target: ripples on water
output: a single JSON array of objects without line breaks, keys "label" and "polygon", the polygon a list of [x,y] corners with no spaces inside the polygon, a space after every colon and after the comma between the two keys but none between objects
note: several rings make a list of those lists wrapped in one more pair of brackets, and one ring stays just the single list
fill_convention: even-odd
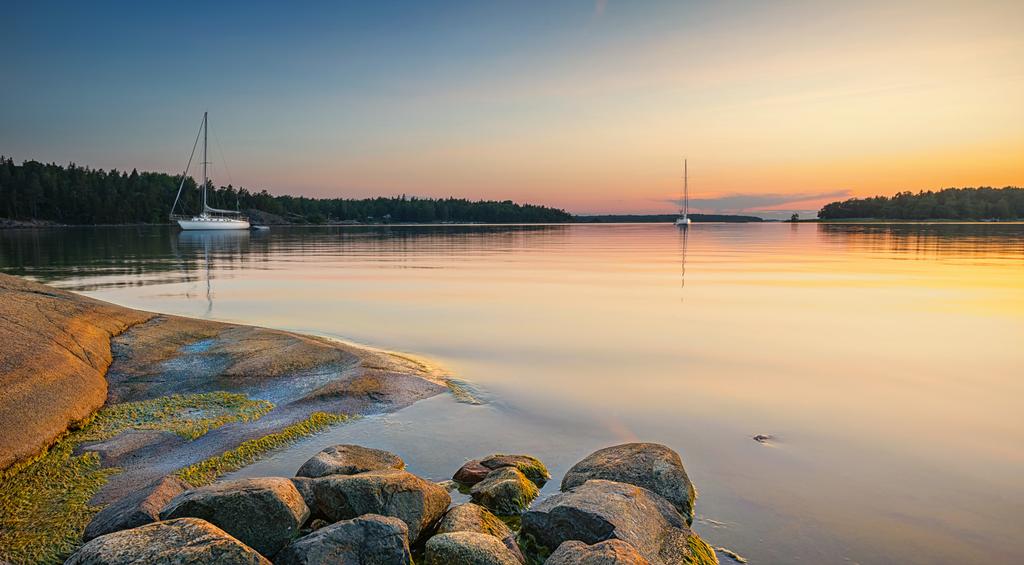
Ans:
[{"label": "ripples on water", "polygon": [[[268,233],[179,233],[169,228],[112,228],[0,231],[0,268],[128,306],[323,334],[429,356],[486,390],[493,403],[471,408],[440,397],[399,413],[343,426],[252,467],[248,472],[290,472],[326,442],[355,440],[398,450],[417,472],[444,479],[466,458],[494,450],[522,450],[539,454],[557,474],[598,446],[635,439],[665,442],[680,451],[700,491],[698,529],[717,545],[726,545],[757,562],[1021,562],[1024,557],[1019,525],[1024,515],[1024,419],[1019,412],[1024,335],[1024,224],[711,225],[698,223],[685,234],[668,225],[462,226],[273,229]],[[758,432],[776,437],[763,445],[750,439]]]}]

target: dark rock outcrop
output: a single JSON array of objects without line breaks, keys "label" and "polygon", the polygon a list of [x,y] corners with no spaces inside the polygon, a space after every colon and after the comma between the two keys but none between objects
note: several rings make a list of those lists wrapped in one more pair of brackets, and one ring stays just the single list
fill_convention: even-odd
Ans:
[{"label": "dark rock outcrop", "polygon": [[433,536],[427,541],[425,549],[425,565],[520,565],[518,558],[500,541],[491,535],[473,532],[453,532]]},{"label": "dark rock outcrop", "polygon": [[481,481],[493,470],[480,464],[480,460],[471,460],[467,462],[453,475],[452,480],[464,485],[471,486]]},{"label": "dark rock outcrop", "polygon": [[409,527],[409,537],[414,543],[442,517],[451,501],[450,495],[444,488],[405,471],[394,470],[368,472],[355,475],[332,475],[312,480],[317,511],[331,521],[350,519],[365,514],[376,514],[400,518]]},{"label": "dark rock outcrop", "polygon": [[580,541],[573,540],[562,543],[554,553],[545,561],[543,565],[649,565],[649,563],[637,550],[627,543],[616,539],[611,539],[592,545],[588,545]]},{"label": "dark rock outcrop", "polygon": [[405,463],[400,457],[387,451],[363,447],[356,445],[335,445],[325,449],[304,463],[296,473],[296,477],[305,477],[316,478],[334,474],[349,475],[370,471],[392,469],[401,470],[405,468]]},{"label": "dark rock outcrop", "polygon": [[624,483],[594,479],[563,493],[557,494],[545,500],[523,515],[521,534],[548,551],[556,549],[565,541],[576,540],[592,545],[610,539],[618,539],[630,544],[653,565],[685,564],[692,562],[688,539],[692,534],[686,521],[671,503],[662,497],[644,488]]},{"label": "dark rock outcrop", "polygon": [[496,514],[508,516],[519,514],[526,510],[539,493],[537,486],[515,467],[501,467],[489,473],[485,479],[472,487],[470,493],[473,501],[487,508]]},{"label": "dark rock outcrop", "polygon": [[436,530],[437,534],[457,532],[473,532],[491,535],[500,540],[516,557],[521,563],[526,561],[517,543],[513,532],[505,523],[485,508],[473,503],[465,503],[450,508],[438,524]]},{"label": "dark rock outcrop", "polygon": [[321,565],[344,564],[373,565],[411,565],[412,559],[408,538],[408,529],[405,523],[397,518],[369,514],[350,520],[345,520],[321,528],[310,534],[295,541],[275,556],[274,561],[276,565]]},{"label": "dark rock outcrop", "polygon": [[484,467],[493,470],[505,467],[513,467],[517,469],[538,486],[542,486],[552,478],[544,464],[538,459],[529,455],[511,455],[495,454],[482,459],[479,463]]},{"label": "dark rock outcrop", "polygon": [[155,451],[174,449],[187,444],[188,440],[171,431],[149,430],[127,430],[107,440],[85,444],[76,448],[76,453],[95,453],[104,467],[122,467],[138,463],[148,457]]},{"label": "dark rock outcrop", "polygon": [[227,481],[185,492],[172,499],[160,512],[160,517],[165,520],[186,517],[200,518],[217,526],[244,543],[266,556],[272,556],[284,547],[296,536],[310,514],[302,497],[288,478],[259,478]]},{"label": "dark rock outcrop", "polygon": [[99,536],[114,532],[133,528],[154,522],[159,521],[159,511],[174,497],[188,490],[191,486],[175,476],[171,475],[162,478],[146,486],[134,493],[109,505],[95,515],[84,531],[83,540],[87,542]]},{"label": "dark rock outcrop", "polygon": [[187,565],[205,563],[224,565],[271,565],[269,561],[257,552],[210,523],[197,518],[183,518],[150,524],[101,536],[87,543],[66,561],[64,565]]},{"label": "dark rock outcrop", "polygon": [[591,479],[602,479],[641,486],[667,499],[692,524],[693,506],[696,494],[678,454],[664,445],[653,443],[629,443],[600,449],[591,454],[570,468],[562,480],[561,490],[566,491],[582,484]]}]

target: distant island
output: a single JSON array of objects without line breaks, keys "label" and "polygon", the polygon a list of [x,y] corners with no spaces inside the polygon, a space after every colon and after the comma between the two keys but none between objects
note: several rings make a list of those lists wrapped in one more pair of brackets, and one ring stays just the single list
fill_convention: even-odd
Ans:
[{"label": "distant island", "polygon": [[[182,176],[165,173],[93,169],[72,164],[66,166],[27,161],[18,166],[11,158],[0,156],[0,218],[18,221],[48,222],[71,225],[128,224],[166,224]],[[257,192],[230,186],[209,187],[210,204],[216,207],[242,210],[259,223],[285,224],[440,222],[500,223],[545,223],[574,221],[573,215],[561,209],[509,201],[475,201],[459,198],[382,197],[360,199],[275,196],[264,190]],[[199,209],[197,183],[188,177],[182,195],[184,209],[194,211]]]},{"label": "distant island", "polygon": [[[676,221],[678,214],[653,214],[641,215],[619,214],[611,214],[607,215],[579,215],[575,217],[577,222],[586,223],[669,223]],[[706,214],[696,214],[690,213],[689,218],[694,222],[731,222],[735,223],[752,222],[763,222],[764,218],[746,215]]]},{"label": "distant island", "polygon": [[901,192],[891,197],[879,196],[867,198],[855,198],[826,204],[818,213],[818,218],[822,220],[877,219],[920,220],[1010,220],[1024,218],[1024,189],[1016,187],[993,188],[989,187],[973,188],[948,188],[937,191]]}]

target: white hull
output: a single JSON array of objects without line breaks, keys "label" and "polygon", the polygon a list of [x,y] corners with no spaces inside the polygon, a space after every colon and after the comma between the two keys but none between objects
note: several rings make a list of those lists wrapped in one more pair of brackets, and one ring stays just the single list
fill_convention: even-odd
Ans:
[{"label": "white hull", "polygon": [[687,227],[691,224],[691,220],[687,217],[688,218],[678,218],[675,222],[676,225],[682,227]]},{"label": "white hull", "polygon": [[250,224],[248,220],[227,218],[207,218],[198,217],[188,220],[182,219],[176,220],[183,230],[246,230],[250,228]]}]

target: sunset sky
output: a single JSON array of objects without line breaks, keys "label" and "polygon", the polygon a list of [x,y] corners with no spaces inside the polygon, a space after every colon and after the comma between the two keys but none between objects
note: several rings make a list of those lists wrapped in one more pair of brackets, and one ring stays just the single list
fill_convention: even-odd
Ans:
[{"label": "sunset sky", "polygon": [[210,110],[215,181],[284,194],[355,197],[398,194],[506,199],[554,205],[576,212],[671,212],[677,204],[684,155],[690,163],[693,204],[703,211],[809,210],[839,198],[955,186],[1024,185],[1024,1],[821,2],[640,2],[590,0],[553,2],[167,3],[134,2],[16,3],[5,7],[0,44],[4,82],[0,92],[0,153],[11,157],[112,168],[181,172],[204,110]]}]

